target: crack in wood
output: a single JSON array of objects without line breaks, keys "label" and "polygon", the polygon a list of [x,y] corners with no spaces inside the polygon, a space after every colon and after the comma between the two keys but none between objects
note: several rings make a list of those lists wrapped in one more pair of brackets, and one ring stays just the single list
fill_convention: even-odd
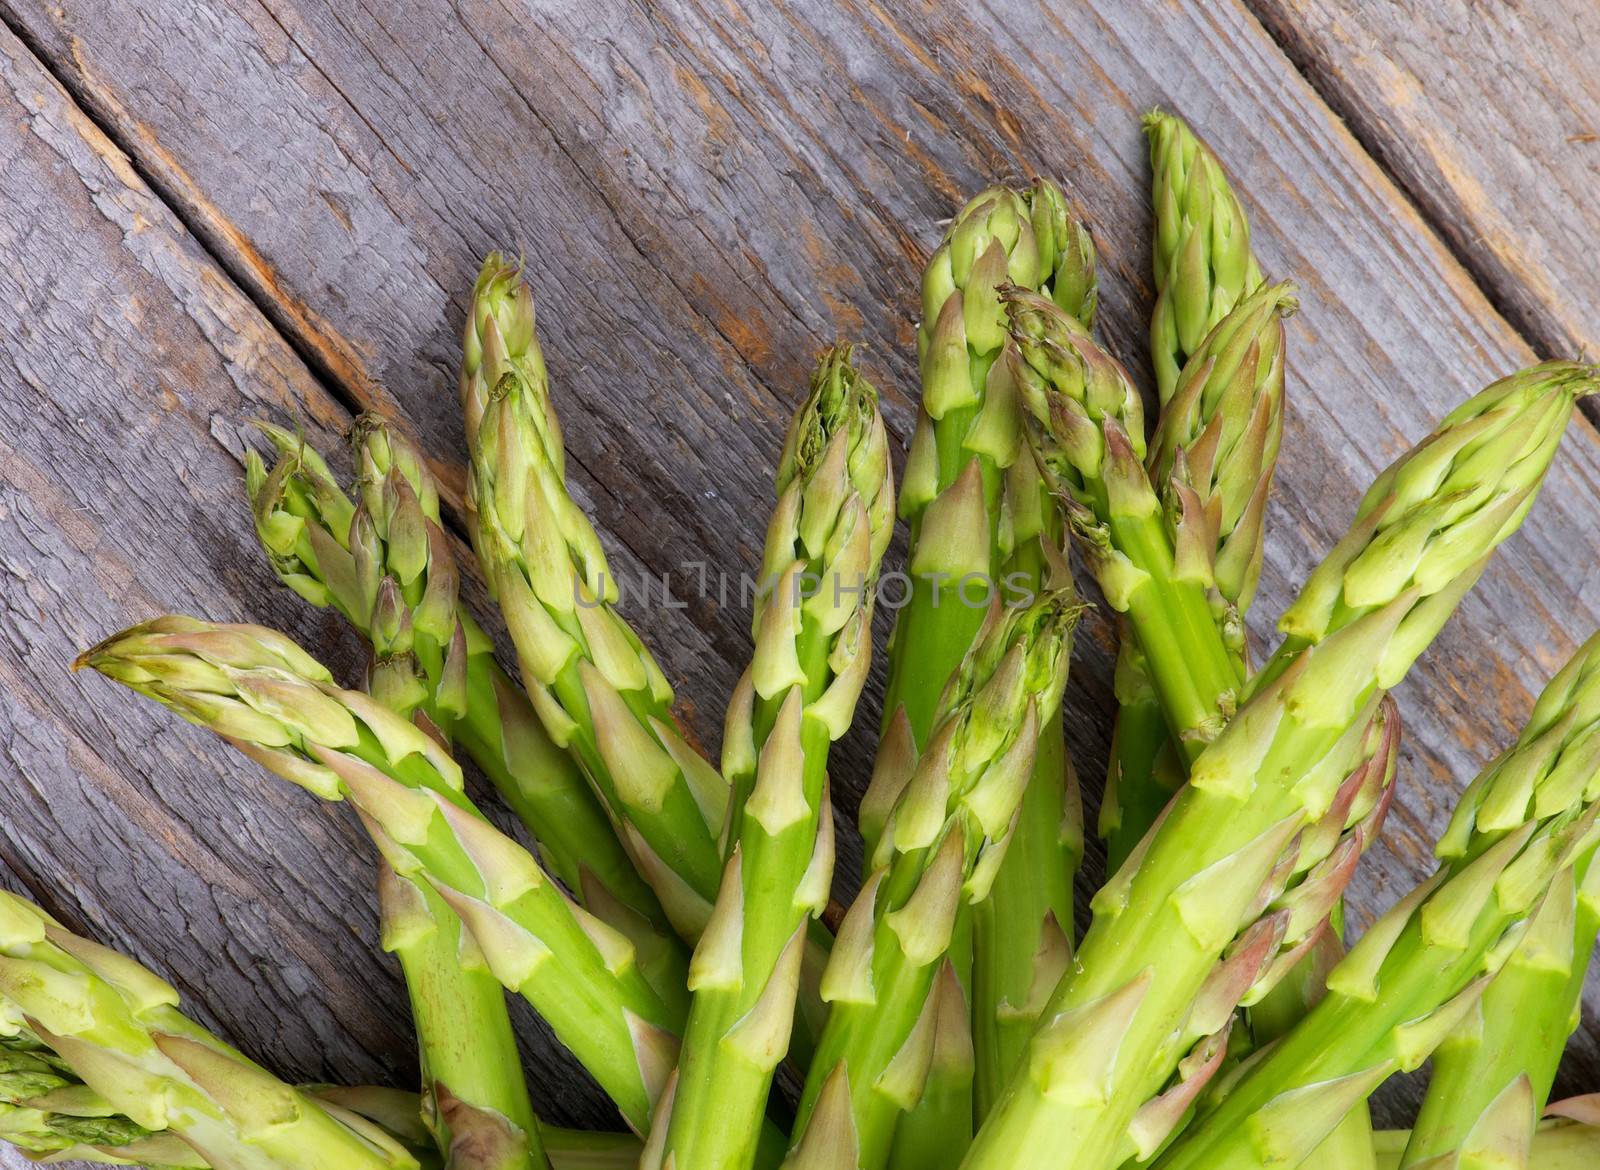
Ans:
[{"label": "crack in wood", "polygon": [[[1469,276],[1484,297],[1542,360],[1577,357],[1592,359],[1600,355],[1573,353],[1564,330],[1517,297],[1512,276],[1498,271],[1484,251],[1465,246],[1451,224],[1451,212],[1410,169],[1396,164],[1397,143],[1352,102],[1317,61],[1302,31],[1268,0],[1239,0],[1328,109],[1348,127],[1352,136]],[[1585,399],[1579,409],[1600,428],[1600,401]],[[1571,141],[1582,141],[1591,136],[1575,134]]]}]

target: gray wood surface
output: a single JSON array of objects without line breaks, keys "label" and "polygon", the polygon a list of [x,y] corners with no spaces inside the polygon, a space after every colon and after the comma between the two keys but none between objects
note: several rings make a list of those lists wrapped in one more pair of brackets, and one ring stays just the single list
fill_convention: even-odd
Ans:
[{"label": "gray wood surface", "polygon": [[1353,130],[1431,220],[1506,315],[1537,344],[1552,351],[1595,351],[1600,341],[1600,287],[1594,279],[1594,242],[1600,229],[1600,202],[1593,196],[1600,177],[1600,77],[1587,65],[1600,45],[1600,10],[1584,0],[1546,0],[1524,4],[1474,3],[1470,0],[1412,0],[1387,4],[1331,4],[1294,0],[1250,0],[1262,18],[1316,87],[1345,114]]},{"label": "gray wood surface", "polygon": [[[99,677],[67,673],[74,653],[127,622],[169,609],[279,625],[316,649],[346,681],[359,679],[359,647],[338,621],[287,596],[262,561],[249,526],[237,457],[242,426],[258,416],[296,422],[335,452],[349,416],[97,129],[12,35],[0,29],[0,95],[7,131],[0,138],[0,334],[0,590],[6,619],[0,627],[0,742],[7,771],[0,851],[9,883],[88,935],[117,945],[171,978],[197,1016],[268,1064],[298,1078],[350,1082],[410,1079],[415,1063],[403,991],[376,938],[372,854],[358,825],[296,792],[147,703],[125,703]],[[529,1047],[545,1084],[573,1079],[548,1042]],[[572,1120],[609,1120],[580,1090],[564,1103]]]},{"label": "gray wood surface", "polygon": [[[275,589],[256,552],[238,485],[239,424],[262,412],[331,442],[355,405],[402,414],[456,485],[463,456],[452,383],[465,294],[483,250],[506,246],[526,254],[580,498],[593,512],[619,573],[669,573],[685,609],[629,609],[680,691],[687,724],[714,748],[722,704],[748,650],[746,615],[693,595],[692,560],[735,574],[755,561],[780,434],[818,345],[840,335],[862,340],[899,438],[913,418],[916,269],[961,197],[994,178],[1056,175],[1082,204],[1103,253],[1104,337],[1141,373],[1150,249],[1139,111],[1159,102],[1189,116],[1230,163],[1268,270],[1301,282],[1303,310],[1294,323],[1292,405],[1257,623],[1263,636],[1302,575],[1342,529],[1366,480],[1458,398],[1577,332],[1538,333],[1523,318],[1557,321],[1562,301],[1534,280],[1514,328],[1451,250],[1460,243],[1388,176],[1257,21],[1241,7],[748,5],[414,3],[2,1],[6,116],[0,128],[0,496],[5,626],[0,733],[13,769],[0,860],[43,903],[173,975],[204,1019],[286,1076],[407,1081],[412,1067],[401,995],[373,941],[369,857],[349,819],[273,782],[108,684],[64,674],[73,652],[112,628],[168,607],[284,625],[354,678],[358,651],[335,623]],[[1361,921],[1427,871],[1428,846],[1461,783],[1513,734],[1540,683],[1600,621],[1600,436],[1578,424],[1540,506],[1401,693],[1408,733],[1402,798],[1351,897]],[[1079,640],[1068,732],[1092,789],[1103,766],[1111,636],[1097,619]],[[607,1113],[527,1022],[538,1095],[552,1117],[599,1122]],[[1600,1088],[1600,1029],[1585,1021],[1562,1087]],[[834,780],[841,804],[853,809],[872,744],[864,729],[849,741]],[[1534,236],[1547,220],[1511,200],[1501,214]],[[1404,1118],[1409,1092],[1387,1094],[1385,1117]],[[1569,210],[1559,230],[1583,237],[1582,211]]]}]

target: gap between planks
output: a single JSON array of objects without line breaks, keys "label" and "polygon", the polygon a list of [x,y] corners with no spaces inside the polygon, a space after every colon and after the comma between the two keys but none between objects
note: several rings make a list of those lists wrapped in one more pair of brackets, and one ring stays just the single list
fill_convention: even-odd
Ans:
[{"label": "gap between planks", "polygon": [[[121,106],[114,95],[77,82],[70,71],[61,69],[7,3],[0,2],[0,23],[22,44],[39,68],[57,84],[101,135],[124,157],[137,177],[158,199],[244,299],[253,306],[306,369],[313,384],[348,415],[350,424],[365,411],[379,414],[416,440],[410,419],[386,391],[361,372],[355,349],[333,324],[320,320],[309,306],[297,308],[286,294],[274,295],[275,276],[246,233],[242,232],[194,185],[184,190],[172,176],[188,178],[175,158],[164,158],[172,177],[160,166],[152,166],[141,149],[104,110]],[[446,529],[466,544],[470,543],[465,520],[465,480],[459,465],[428,456],[422,443],[417,443],[438,482]],[[159,143],[150,141],[149,150],[164,156]]]},{"label": "gap between planks", "polygon": [[[1548,342],[1547,335],[1505,289],[1502,282],[1473,250],[1460,246],[1441,221],[1441,213],[1390,159],[1390,145],[1379,130],[1343,101],[1320,69],[1313,65],[1304,42],[1286,23],[1268,18],[1260,0],[1237,0],[1283,57],[1288,65],[1306,82],[1322,105],[1344,126],[1349,135],[1455,262],[1494,311],[1541,361],[1573,357],[1583,359],[1589,355],[1557,352]],[[1582,399],[1578,406],[1586,418],[1600,428],[1600,400]]]},{"label": "gap between planks", "polygon": [[[275,289],[276,279],[251,242],[196,185],[185,189],[178,180],[186,177],[175,159],[166,159],[171,172],[151,163],[142,149],[105,110],[121,105],[115,97],[61,69],[9,6],[0,0],[0,20],[108,139],[246,299],[251,302],[307,368],[318,385],[353,418],[363,411],[376,410],[408,430],[409,421],[388,395],[361,370],[355,348],[334,325]],[[1569,356],[1553,352],[1538,329],[1469,250],[1459,247],[1442,227],[1437,212],[1390,163],[1385,143],[1373,128],[1354,116],[1310,63],[1290,32],[1264,17],[1260,0],[1238,0],[1240,6],[1282,56],[1286,66],[1301,78],[1452,260],[1459,266],[1496,315],[1541,360]],[[463,478],[456,464],[430,459],[447,506],[446,525],[465,541]],[[1579,405],[1590,422],[1600,429],[1600,402],[1586,400]],[[162,154],[159,143],[151,141],[145,149]],[[578,461],[597,484],[601,478]]]},{"label": "gap between planks", "polygon": [[[412,420],[384,389],[362,371],[357,348],[330,322],[276,289],[278,279],[249,238],[191,181],[186,188],[179,181],[189,179],[183,167],[150,136],[148,149],[161,157],[166,167],[151,165],[132,136],[124,132],[118,119],[103,112],[122,108],[115,94],[95,89],[84,70],[82,83],[58,64],[7,3],[0,0],[0,22],[25,48],[42,72],[51,77],[102,135],[126,158],[131,168],[238,291],[305,366],[314,384],[348,414],[351,424],[362,412],[376,412],[411,437],[438,482],[444,528],[468,551],[463,564],[475,579],[477,572],[467,514],[465,473],[462,464],[435,456],[417,437]],[[606,489],[605,479],[569,450],[568,457],[601,491]],[[618,532],[610,534],[643,564],[650,560]],[[323,74],[344,102],[360,117],[360,110]],[[758,377],[763,389],[773,389]]]},{"label": "gap between planks", "polygon": [[[210,224],[190,206],[204,197],[197,189],[190,200],[173,191],[159,168],[149,166],[146,159],[102,110],[117,101],[112,95],[87,93],[68,71],[61,70],[8,4],[0,3],[0,22],[25,47],[34,60],[74,102],[87,120],[125,157],[135,174],[157,197],[235,287],[264,317],[308,369],[317,385],[353,417],[364,411],[388,405],[374,400],[369,387],[361,388],[352,378],[340,376],[323,350],[293,320],[294,313],[282,299],[269,296],[241,271],[245,256],[256,254],[248,238],[218,213]],[[226,248],[221,241],[231,239],[237,242],[237,249]],[[348,349],[335,330],[330,329],[341,348]]]}]

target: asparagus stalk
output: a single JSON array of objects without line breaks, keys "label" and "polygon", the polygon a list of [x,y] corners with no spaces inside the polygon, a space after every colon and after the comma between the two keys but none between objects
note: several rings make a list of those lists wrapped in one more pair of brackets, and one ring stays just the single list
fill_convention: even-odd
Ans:
[{"label": "asparagus stalk", "polygon": [[498,345],[486,343],[484,369],[492,386],[471,458],[476,551],[510,630],[528,692],[552,739],[573,754],[611,814],[637,870],[650,883],[675,929],[686,941],[695,942],[707,922],[720,880],[722,859],[717,839],[730,802],[727,783],[679,733],[671,713],[672,689],[641,641],[612,607],[619,594],[592,526],[567,493],[561,475],[562,459],[543,382],[526,378],[515,362],[492,363]]},{"label": "asparagus stalk", "polygon": [[[722,767],[735,792],[728,862],[717,901],[690,968],[692,1000],[663,1143],[653,1144],[643,1169],[744,1170],[755,1163],[772,1075],[788,1047],[809,923],[829,901],[834,855],[833,815],[826,788],[829,746],[848,729],[870,665],[872,598],[878,567],[893,528],[893,489],[887,440],[874,389],[852,366],[848,345],[825,352],[787,438],[777,474],[778,501],[766,538],[761,580],[770,584],[754,615],[754,656],[729,705]],[[781,1138],[769,1164],[782,1159]]]},{"label": "asparagus stalk", "polygon": [[[554,1170],[637,1170],[642,1147],[638,1137],[630,1133],[575,1130],[541,1123],[539,1129],[542,1144]],[[427,1144],[428,1136],[415,1121],[419,1108],[416,1096],[399,1090],[317,1086],[307,1089],[320,1101],[342,1107],[374,1122],[403,1142]],[[455,1170],[455,1163],[446,1163],[443,1170]]]},{"label": "asparagus stalk", "polygon": [[[326,1108],[372,1122],[412,1152],[424,1170],[455,1170],[478,1165],[505,1141],[505,1123],[494,1114],[472,1109],[454,1097],[444,1096],[441,1103],[459,1137],[457,1145],[442,1159],[421,1119],[422,1107],[416,1094],[390,1088],[316,1085],[303,1087]],[[641,1148],[639,1137],[628,1133],[594,1132],[565,1129],[541,1123],[538,1128],[540,1142],[552,1170],[636,1170]]]},{"label": "asparagus stalk", "polygon": [[[416,1160],[374,1126],[356,1124],[325,1109],[304,1092],[284,1084],[181,1014],[175,989],[133,960],[71,933],[37,907],[13,895],[0,892],[0,1018],[14,1042],[9,1079],[30,1104],[6,1115],[10,1137],[53,1131],[75,1143],[63,1148],[112,1158],[130,1154],[157,1166],[209,1165],[217,1170],[325,1170],[329,1165],[364,1170],[417,1170]],[[34,1048],[31,1075],[18,1068],[15,1047]],[[174,1139],[199,1156],[185,1158]]]},{"label": "asparagus stalk", "polygon": [[[1576,1155],[1581,1148],[1591,1154],[1600,1149],[1600,1094],[1589,1094],[1566,1099],[1549,1105],[1544,1109],[1544,1119],[1534,1139],[1536,1156],[1543,1150],[1570,1156]],[[1564,1132],[1566,1140],[1546,1140]],[[1546,1170],[1540,1161],[1540,1170]]]},{"label": "asparagus stalk", "polygon": [[898,798],[871,861],[873,872],[844,919],[823,980],[822,994],[832,1007],[805,1082],[790,1167],[821,1165],[877,1170],[885,1164],[898,1117],[921,1097],[933,1047],[937,1003],[929,996],[963,902],[978,902],[988,895],[1033,766],[1039,725],[1061,698],[1077,606],[1070,592],[1042,594],[1026,610],[995,607],[947,690],[935,730]]},{"label": "asparagus stalk", "polygon": [[1109,604],[1125,616],[1139,644],[1173,736],[1189,760],[1194,758],[1227,720],[1243,680],[1241,667],[1217,626],[1210,600],[1215,541],[1208,547],[1199,540],[1203,523],[1180,528],[1175,539],[1166,530],[1161,504],[1145,468],[1144,422],[1140,399],[1119,364],[1096,345],[1075,320],[1042,296],[1013,287],[1003,290],[1012,330],[1006,360],[1021,392],[1030,439],[1041,473],[1068,513]]},{"label": "asparagus stalk", "polygon": [[[1248,223],[1216,159],[1179,118],[1153,111],[1144,121],[1151,148],[1155,216],[1154,271],[1157,300],[1152,316],[1151,350],[1163,410],[1149,464],[1152,480],[1168,508],[1170,530],[1177,533],[1190,493],[1171,483],[1179,450],[1192,451],[1196,461],[1194,495],[1217,504],[1217,510],[1195,509],[1194,518],[1216,519],[1215,585],[1229,647],[1245,662],[1243,616],[1259,569],[1264,505],[1272,474],[1282,418],[1282,333],[1276,317],[1293,309],[1286,286],[1248,310],[1239,304],[1263,283],[1249,246]],[[1125,621],[1113,687],[1119,704],[1100,827],[1112,868],[1120,865],[1188,774],[1184,762],[1167,746],[1159,697],[1149,678],[1136,638]]]},{"label": "asparagus stalk", "polygon": [[[582,1131],[540,1123],[539,1130],[542,1144],[554,1170],[637,1170],[641,1151],[641,1141],[631,1133]],[[326,1106],[341,1108],[372,1121],[406,1145],[427,1146],[430,1138],[418,1119],[420,1111],[417,1095],[400,1090],[369,1087],[307,1086],[307,1091]],[[445,1163],[444,1170],[456,1170],[456,1163]]]},{"label": "asparagus stalk", "polygon": [[[1286,641],[1253,681],[1248,702],[1192,766],[1190,780],[1139,849],[1095,899],[1095,919],[1077,959],[1056,990],[1030,1045],[1027,1063],[976,1136],[965,1167],[980,1170],[1041,1163],[1062,1149],[1072,1150],[1074,1170],[1100,1170],[1157,1147],[1159,1127],[1129,1130],[1137,1115],[1178,1066],[1189,1034],[1196,1000],[1229,945],[1247,938],[1284,865],[1339,868],[1339,829],[1359,824],[1379,795],[1337,808],[1346,769],[1372,750],[1364,726],[1381,694],[1400,680],[1531,505],[1579,396],[1596,390],[1595,372],[1574,363],[1545,363],[1496,383],[1447,416],[1436,431],[1381,475],[1363,502],[1354,527],[1318,569],[1280,623]],[[1096,455],[1107,427],[1060,428],[1082,454]],[[1102,410],[1073,413],[1067,406],[1105,399],[1092,393],[1062,403],[1058,419],[1107,417]],[[1275,963],[1255,989],[1264,992],[1284,969]],[[1341,882],[1325,881],[1334,894],[1319,906],[1330,910]],[[1137,577],[1129,593],[1149,587]]]},{"label": "asparagus stalk", "polygon": [[[1487,1134],[1480,1121],[1518,1082],[1526,1083],[1526,1128],[1548,1097],[1566,1040],[1577,1026],[1584,978],[1600,927],[1600,904],[1590,859],[1580,859],[1573,884],[1551,889],[1527,938],[1485,990],[1478,1012],[1434,1051],[1431,1078],[1406,1155],[1406,1166],[1429,1165],[1429,1159],[1459,1159],[1464,1165]],[[1501,1114],[1505,1129],[1518,1125],[1517,1117]],[[1569,942],[1560,927],[1570,927],[1573,937]],[[1533,1140],[1536,1152],[1541,1138],[1535,1132]],[[1542,1165],[1536,1153],[1532,1165]]]},{"label": "asparagus stalk", "polygon": [[[1534,1132],[1526,1164],[1530,1170],[1591,1170],[1600,1158],[1600,1126],[1553,1115],[1540,1124]],[[1443,1170],[1453,1170],[1457,1166],[1467,1170],[1481,1166],[1505,1166],[1506,1151],[1491,1144],[1499,1134],[1491,1128],[1473,1136],[1472,1141],[1463,1147],[1463,1159],[1458,1163],[1443,1162]],[[1410,1137],[1410,1131],[1378,1131],[1374,1136],[1377,1170],[1399,1170],[1402,1154]],[[1520,1151],[1512,1151],[1513,1158],[1520,1156]]]},{"label": "asparagus stalk", "polygon": [[494,828],[463,795],[460,769],[431,737],[363,694],[335,687],[327,671],[289,639],[262,627],[212,624],[181,617],[163,617],[128,629],[84,653],[78,661],[215,731],[259,763],[325,800],[350,799],[385,860],[408,879],[428,884],[464,922],[497,979],[529,1001],[641,1133],[648,1128],[651,1109],[674,1061],[685,1008],[682,997],[655,989],[638,968],[633,944],[625,935],[576,905],[520,845]]},{"label": "asparagus stalk", "polygon": [[374,646],[373,690],[391,706],[418,703],[426,716],[474,761],[534,835],[544,864],[594,913],[614,919],[629,911],[657,925],[660,941],[641,947],[641,960],[652,964],[660,981],[682,984],[687,961],[653,893],[635,872],[600,804],[573,760],[552,743],[523,691],[496,663],[491,641],[459,601],[459,571],[450,542],[441,529],[435,483],[411,445],[378,418],[364,415],[351,433],[361,474],[357,501],[342,491],[324,460],[299,437],[274,426],[260,426],[278,454],[270,473],[253,451],[247,454],[246,482],[259,537],[283,583],[314,604],[338,609]]},{"label": "asparagus stalk", "polygon": [[[1375,923],[1327,978],[1327,995],[1294,1030],[1262,1056],[1156,1165],[1162,1170],[1241,1165],[1296,1165],[1390,1074],[1417,1068],[1441,1042],[1469,1027],[1486,988],[1514,954],[1567,956],[1569,978],[1574,907],[1600,832],[1594,827],[1600,804],[1600,644],[1597,635],[1547,687],[1515,747],[1490,766],[1467,791],[1437,849],[1445,866]],[[1482,1108],[1454,1129],[1437,1121],[1414,1132],[1402,1165],[1444,1165],[1492,1129],[1491,1149],[1528,1148],[1538,1111],[1528,1071],[1517,1067],[1510,1076],[1484,1087]]]},{"label": "asparagus stalk", "polygon": [[[1263,553],[1265,509],[1281,440],[1284,384],[1282,319],[1296,308],[1291,285],[1263,285],[1242,300],[1206,335],[1188,362],[1153,436],[1147,464],[1152,483],[1159,489],[1180,570],[1210,583],[1214,617],[1228,650],[1242,671],[1249,665],[1243,620],[1258,582]],[[1161,760],[1166,742],[1159,703],[1134,638],[1123,639],[1115,683],[1120,705],[1101,824],[1111,866],[1119,865],[1136,846],[1186,775],[1181,762]]]},{"label": "asparagus stalk", "polygon": [[[433,889],[405,880],[385,862],[380,863],[379,898],[383,945],[401,964],[417,1031],[422,1074],[421,1108],[434,1144],[443,1153],[459,1152],[451,1161],[452,1170],[549,1170],[521,1067],[521,1060],[506,1007],[504,990],[455,913]],[[458,1119],[467,1123],[458,1133]]]},{"label": "asparagus stalk", "polygon": [[[1551,886],[1527,936],[1483,993],[1480,1008],[1433,1053],[1432,1076],[1403,1161],[1408,1168],[1462,1153],[1472,1140],[1481,1117],[1519,1082],[1525,1084],[1527,1131],[1547,1101],[1567,1038],[1577,1025],[1584,979],[1600,928],[1600,874],[1590,875],[1587,859],[1579,859],[1571,881]],[[1600,640],[1598,636],[1557,676],[1534,709],[1528,728],[1552,739],[1566,737],[1565,767],[1593,772],[1592,786],[1600,789]],[[1463,854],[1460,835],[1470,825],[1496,832],[1508,816],[1504,808],[1507,764],[1500,767],[1501,778],[1469,790],[1455,813],[1454,834],[1443,841],[1440,856],[1451,861]],[[1574,744],[1569,729],[1586,726],[1588,741]],[[1535,786],[1535,809],[1543,803]],[[1507,1125],[1517,1125],[1516,1116],[1506,1116]]]},{"label": "asparagus stalk", "polygon": [[[360,504],[353,503],[333,481],[320,457],[278,428],[263,428],[280,452],[271,475],[250,451],[246,477],[258,532],[281,578],[322,605],[334,604],[368,635],[376,652],[369,683],[374,696],[404,717],[423,716],[444,735],[461,725],[505,791],[530,819],[551,827],[559,844],[545,853],[569,861],[557,874],[576,883],[584,870],[567,833],[584,829],[621,853],[581,777],[534,724],[534,749],[511,756],[488,745],[506,742],[502,704],[482,685],[499,673],[483,635],[458,610],[456,566],[439,524],[435,485],[413,449],[375,416],[363,416],[351,433],[360,472]],[[416,1024],[428,1129],[439,1151],[466,1150],[456,1161],[490,1170],[549,1166],[541,1150],[502,987],[470,945],[464,952],[462,923],[438,895],[406,882],[381,864],[379,899],[385,946],[399,957]],[[470,1120],[467,1133],[453,1136],[443,1099],[461,1103],[453,1112]],[[548,760],[556,764],[553,784],[531,770]],[[475,699],[484,708],[476,729],[468,710]]]},{"label": "asparagus stalk", "polygon": [[[389,1137],[403,1146],[419,1163],[423,1170],[435,1170],[445,1164],[424,1118],[424,1104],[417,1093],[395,1088],[372,1086],[347,1086],[327,1084],[307,1084],[299,1087],[326,1110],[356,1125],[367,1122],[377,1126]],[[446,1097],[442,1103],[449,1105]]]},{"label": "asparagus stalk", "polygon": [[[973,957],[970,985],[974,1069],[969,1075],[959,1061],[935,1065],[929,1079],[935,1098],[952,1090],[938,1085],[940,1076],[973,1077],[975,1118],[980,1121],[1016,1067],[1035,1020],[1028,1011],[1038,952],[1069,938],[1074,918],[1073,879],[1083,856],[1082,806],[1058,708],[1042,723],[1034,770],[1023,798],[1022,811],[989,896],[972,911]],[[1064,537],[1062,517],[1030,454],[1025,448],[1006,466],[999,519],[1003,556],[998,576],[1005,589],[1031,595],[1047,589],[1068,572],[1059,552]],[[1031,208],[1036,238],[1052,242],[1040,252],[1058,257],[1047,286],[1052,299],[1086,329],[1092,327],[1095,305],[1095,258],[1087,232],[1055,185],[1040,182],[1032,190]],[[896,1170],[933,1170],[958,1164],[971,1133],[944,1133],[935,1118],[914,1110],[905,1124],[917,1153],[912,1161],[892,1160]],[[993,377],[1011,383],[1009,367],[999,361]],[[1001,391],[1015,403],[1016,387],[1007,383]],[[1014,428],[1020,441],[1026,438],[1019,422]]]},{"label": "asparagus stalk", "polygon": [[633,1135],[620,1133],[595,1133],[544,1127],[543,1136],[554,1170],[636,1170],[641,1156],[640,1142]]},{"label": "asparagus stalk", "polygon": [[1251,248],[1248,221],[1219,161],[1181,118],[1157,110],[1143,118],[1152,162],[1155,219],[1154,276],[1157,298],[1151,321],[1151,349],[1160,402],[1165,406],[1174,393],[1186,362],[1200,347],[1203,338],[1243,298],[1264,282]]},{"label": "asparagus stalk", "polygon": [[[1246,1017],[1251,1045],[1260,1050],[1292,1030],[1326,993],[1326,976],[1344,956],[1343,931],[1343,902],[1333,906],[1329,930],[1316,947],[1263,998],[1249,1007]],[[1374,1132],[1368,1104],[1364,1101],[1352,1108],[1343,1120],[1301,1164],[1301,1170],[1377,1170]]]},{"label": "asparagus stalk", "polygon": [[[1000,288],[1008,283],[1031,289],[1058,287],[1071,312],[1092,321],[1096,299],[1093,245],[1055,186],[1041,181],[1027,194],[996,186],[979,194],[963,208],[924,269],[918,346],[922,378],[922,399],[900,496],[900,512],[911,528],[911,597],[899,612],[889,654],[886,720],[904,710],[918,748],[927,743],[944,683],[960,663],[982,623],[1012,540],[1001,520],[1006,471],[1025,454],[1015,395],[999,360],[1006,338]],[[1024,493],[1017,504],[1032,507]]]},{"label": "asparagus stalk", "polygon": [[[959,978],[947,956],[936,977],[928,1010],[933,1014],[931,1048],[922,1092],[917,1102],[896,1124],[888,1165],[894,1170],[955,1170],[969,1145],[974,1131],[975,1059],[971,1009]],[[1015,848],[1020,821],[1006,854]]]},{"label": "asparagus stalk", "polygon": [[[995,895],[992,887],[989,897],[979,904],[959,908],[950,943],[935,983],[928,1011],[932,1018],[929,1059],[919,1096],[896,1122],[886,1170],[955,1170],[974,1133],[977,1107],[973,1007],[956,964],[971,972],[965,982],[972,983],[975,995],[990,961],[978,938],[978,921]],[[1001,868],[1017,847],[1022,828],[1020,821],[1012,830]],[[1054,885],[1053,875],[1042,871],[1039,882],[1048,890]],[[870,858],[877,845],[869,844],[864,851]],[[1040,748],[1044,748],[1044,733],[1040,732]],[[1035,775],[1041,767],[1036,754]]]}]

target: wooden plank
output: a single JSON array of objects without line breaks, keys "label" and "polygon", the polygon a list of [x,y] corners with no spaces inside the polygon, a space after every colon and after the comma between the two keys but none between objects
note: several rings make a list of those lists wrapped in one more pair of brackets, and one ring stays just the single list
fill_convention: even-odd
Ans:
[{"label": "wooden plank", "polygon": [[[377,949],[372,854],[354,818],[289,789],[211,739],[93,675],[69,676],[73,653],[115,629],[173,607],[217,618],[267,620],[317,647],[346,680],[360,676],[359,649],[338,620],[298,603],[276,584],[254,544],[237,458],[240,425],[257,416],[299,421],[314,440],[335,446],[350,416],[321,389],[292,351],[14,36],[0,29],[0,386],[0,601],[7,617],[0,632],[0,740],[8,773],[0,851],[7,881],[83,932],[128,951],[174,981],[192,1012],[287,1077],[405,1083],[415,1077],[410,1024],[392,962]],[[538,1077],[572,1082],[553,1046],[524,1018]],[[577,1089],[561,1105],[567,1117],[603,1123],[611,1114]]]},{"label": "wooden plank", "polygon": [[1581,0],[1550,0],[1528,5],[1480,4],[1465,0],[1432,0],[1428,3],[1339,5],[1296,0],[1249,0],[1266,25],[1477,276],[1511,320],[1546,353],[1595,353],[1600,339],[1600,294],[1592,259],[1600,218],[1593,192],[1600,169],[1600,83],[1590,62],[1597,29],[1594,6]]},{"label": "wooden plank", "polygon": [[[492,3],[373,5],[171,3],[131,13],[122,5],[9,0],[13,18],[294,340],[354,399],[386,385],[440,457],[460,457],[449,386],[464,292],[481,249],[522,245],[530,258],[580,489],[621,563],[667,572],[687,556],[733,572],[753,562],[772,451],[816,343],[840,331],[868,340],[900,435],[910,420],[912,290],[921,253],[961,196],[997,175],[1061,174],[1085,205],[1106,257],[1106,335],[1141,369],[1148,226],[1137,112],[1160,101],[1186,112],[1215,141],[1247,194],[1267,268],[1302,281],[1304,310],[1296,326],[1296,393],[1260,611],[1263,628],[1343,525],[1366,478],[1459,397],[1531,356],[1518,336],[1246,12],[1225,4],[1174,10],[1107,4],[1062,17],[1026,4],[920,8],[741,6],[536,5],[532,14]],[[1539,682],[1600,619],[1590,504],[1600,477],[1600,440],[1578,427],[1541,507],[1402,694],[1410,727],[1405,797],[1354,896],[1360,915],[1386,904],[1421,871],[1454,787],[1510,737]],[[630,610],[681,687],[692,723],[707,741],[747,643],[743,614],[695,601],[688,611]],[[1102,623],[1089,629],[1074,686],[1071,735],[1089,778],[1102,768],[1108,640]],[[857,735],[836,775],[840,794],[860,788],[868,736]],[[1214,81],[1223,67],[1235,77],[1223,96]]]}]

